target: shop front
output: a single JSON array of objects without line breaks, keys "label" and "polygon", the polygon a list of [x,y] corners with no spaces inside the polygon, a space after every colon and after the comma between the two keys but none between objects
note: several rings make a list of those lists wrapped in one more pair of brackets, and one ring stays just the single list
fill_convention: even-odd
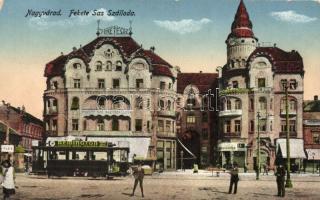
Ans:
[{"label": "shop front", "polygon": [[176,142],[175,140],[165,139],[158,139],[157,142],[157,162],[156,166],[157,170],[175,170],[176,168]]},{"label": "shop front", "polygon": [[246,159],[247,150],[246,152],[246,146],[244,143],[230,142],[223,142],[218,145],[218,149],[220,154],[220,163],[223,168],[229,168],[233,165],[231,164],[237,163],[239,167],[240,168],[244,168],[247,162]]},{"label": "shop front", "polygon": [[307,159],[305,160],[303,168],[305,172],[315,173],[319,173],[320,175],[320,149],[306,149],[307,157]]}]

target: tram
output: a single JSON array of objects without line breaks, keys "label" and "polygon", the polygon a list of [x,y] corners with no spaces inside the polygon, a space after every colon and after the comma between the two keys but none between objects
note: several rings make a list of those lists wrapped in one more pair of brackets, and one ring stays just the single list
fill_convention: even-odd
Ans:
[{"label": "tram", "polygon": [[115,145],[107,142],[89,141],[51,141],[48,146],[43,146],[33,147],[33,162],[32,173],[46,173],[48,177],[55,176],[61,177],[62,176],[80,176],[103,177],[126,175],[129,168],[128,156],[129,152],[129,147],[115,147]]}]

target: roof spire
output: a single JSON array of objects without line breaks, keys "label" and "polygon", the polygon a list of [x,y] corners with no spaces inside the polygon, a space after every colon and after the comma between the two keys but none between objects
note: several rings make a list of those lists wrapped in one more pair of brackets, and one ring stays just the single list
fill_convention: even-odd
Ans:
[{"label": "roof spire", "polygon": [[240,0],[240,2],[231,27],[231,32],[228,38],[231,37],[254,37],[254,35],[252,29],[252,23],[250,20],[249,15],[247,11],[246,7],[243,1],[244,0]]}]

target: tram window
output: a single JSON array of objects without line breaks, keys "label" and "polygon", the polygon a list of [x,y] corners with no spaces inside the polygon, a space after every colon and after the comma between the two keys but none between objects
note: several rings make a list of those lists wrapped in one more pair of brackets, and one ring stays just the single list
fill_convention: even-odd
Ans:
[{"label": "tram window", "polygon": [[91,160],[107,160],[107,153],[105,152],[93,152]]},{"label": "tram window", "polygon": [[86,160],[86,152],[80,151],[70,151],[69,154],[69,160]]}]

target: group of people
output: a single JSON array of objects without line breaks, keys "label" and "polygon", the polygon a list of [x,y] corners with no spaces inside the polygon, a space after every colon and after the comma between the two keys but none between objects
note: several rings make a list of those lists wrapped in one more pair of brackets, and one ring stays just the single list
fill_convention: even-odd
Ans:
[{"label": "group of people", "polygon": [[[285,177],[286,173],[285,169],[283,165],[278,165],[278,166],[275,173],[277,185],[278,193],[277,195],[281,197],[284,197],[285,195]],[[237,163],[234,163],[234,164],[231,170],[230,171],[230,177],[229,194],[231,194],[232,192],[233,187],[234,189],[233,193],[236,194],[237,193],[237,189],[239,178],[239,172]],[[264,173],[265,171],[268,176],[268,169],[264,169]]]}]

